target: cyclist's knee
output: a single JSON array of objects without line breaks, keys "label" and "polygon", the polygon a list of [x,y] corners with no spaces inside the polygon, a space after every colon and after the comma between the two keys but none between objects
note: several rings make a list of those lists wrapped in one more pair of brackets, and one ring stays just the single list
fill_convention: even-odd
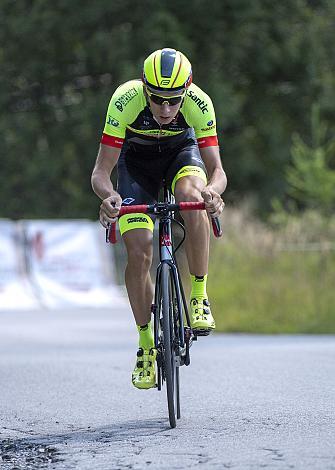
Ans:
[{"label": "cyclist's knee", "polygon": [[152,233],[147,230],[133,230],[124,234],[123,238],[124,238],[128,256],[128,266],[134,270],[142,273],[147,271],[150,269],[152,261]]},{"label": "cyclist's knee", "polygon": [[201,193],[205,185],[203,181],[198,178],[194,177],[184,177],[179,180],[176,185],[175,190],[175,197],[177,201],[198,202],[202,202],[203,200]]}]

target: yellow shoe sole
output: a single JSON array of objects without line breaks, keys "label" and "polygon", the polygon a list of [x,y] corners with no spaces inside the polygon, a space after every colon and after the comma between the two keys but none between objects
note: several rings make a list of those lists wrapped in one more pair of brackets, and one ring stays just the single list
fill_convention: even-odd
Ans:
[{"label": "yellow shoe sole", "polygon": [[147,382],[137,382],[132,380],[132,384],[133,384],[135,388],[140,389],[146,390],[157,387],[156,386],[156,382],[152,383],[152,382],[145,383]]}]

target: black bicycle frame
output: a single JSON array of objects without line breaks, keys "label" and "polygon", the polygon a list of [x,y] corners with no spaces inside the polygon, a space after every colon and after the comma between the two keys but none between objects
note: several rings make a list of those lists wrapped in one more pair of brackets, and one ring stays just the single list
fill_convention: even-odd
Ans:
[{"label": "black bicycle frame", "polygon": [[[175,261],[173,251],[173,246],[171,224],[172,226],[171,216],[171,212],[167,210],[167,213],[160,216],[159,223],[159,244],[160,262],[157,268],[155,291],[155,303],[156,309],[158,300],[160,280],[160,276],[163,263],[169,264],[173,277],[177,302],[179,326],[179,345],[182,349],[185,345],[184,338],[184,322],[182,312],[182,305],[184,305],[181,289],[181,282]],[[171,202],[171,195],[165,186],[164,189],[164,202]]]}]

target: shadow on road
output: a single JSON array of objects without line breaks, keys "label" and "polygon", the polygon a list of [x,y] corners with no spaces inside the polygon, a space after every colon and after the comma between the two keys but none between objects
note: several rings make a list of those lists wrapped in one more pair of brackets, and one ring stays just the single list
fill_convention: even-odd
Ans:
[{"label": "shadow on road", "polygon": [[43,435],[18,439],[9,438],[0,441],[0,459],[1,467],[5,470],[14,468],[18,470],[25,469],[29,466],[30,469],[37,469],[47,464],[54,463],[62,461],[62,453],[56,446],[81,443],[84,445],[88,443],[99,443],[120,442],[140,437],[149,436],[170,430],[166,418],[158,420],[154,419],[129,421],[96,428],[89,427],[76,429],[63,433],[57,434]]}]

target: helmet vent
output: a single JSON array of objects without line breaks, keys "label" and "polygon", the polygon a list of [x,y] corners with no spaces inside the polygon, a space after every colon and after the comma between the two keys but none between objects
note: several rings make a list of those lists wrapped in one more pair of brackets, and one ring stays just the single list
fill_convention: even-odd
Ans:
[{"label": "helmet vent", "polygon": [[176,50],[172,49],[167,49],[167,48],[162,50],[161,57],[161,76],[164,77],[169,78],[173,75],[172,74],[174,67],[176,56]]}]

